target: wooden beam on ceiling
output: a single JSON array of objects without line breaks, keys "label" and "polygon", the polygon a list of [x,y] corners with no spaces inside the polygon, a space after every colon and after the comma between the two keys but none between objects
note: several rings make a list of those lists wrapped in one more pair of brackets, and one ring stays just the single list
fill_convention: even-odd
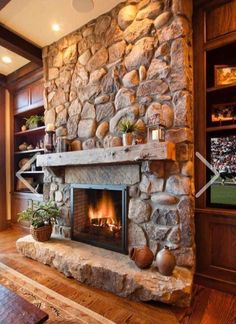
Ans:
[{"label": "wooden beam on ceiling", "polygon": [[6,76],[0,73],[0,87],[5,87],[6,86],[7,80]]},{"label": "wooden beam on ceiling", "polygon": [[12,0],[0,0],[0,10],[1,10]]},{"label": "wooden beam on ceiling", "polygon": [[29,42],[11,31],[6,28],[1,24],[0,25],[0,45],[17,54],[41,66],[42,64],[42,52],[41,48],[38,47]]}]

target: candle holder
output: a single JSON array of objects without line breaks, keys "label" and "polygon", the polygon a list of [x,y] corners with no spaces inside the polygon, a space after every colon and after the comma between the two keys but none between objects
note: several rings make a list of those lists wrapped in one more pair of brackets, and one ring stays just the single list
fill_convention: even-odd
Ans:
[{"label": "candle holder", "polygon": [[161,114],[156,113],[151,116],[148,121],[147,130],[148,138],[148,142],[156,141],[163,142],[165,141],[165,128],[166,128],[163,121],[161,120],[160,115]]},{"label": "candle holder", "polygon": [[45,146],[47,151],[47,152],[52,153],[54,152],[54,137],[55,131],[51,130],[47,131],[46,130],[47,136],[47,142]]}]

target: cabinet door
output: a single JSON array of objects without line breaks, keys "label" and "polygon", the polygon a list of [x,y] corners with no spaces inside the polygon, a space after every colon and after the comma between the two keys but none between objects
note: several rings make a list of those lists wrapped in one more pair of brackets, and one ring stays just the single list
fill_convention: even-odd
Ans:
[{"label": "cabinet door", "polygon": [[30,104],[33,105],[37,104],[38,103],[42,103],[43,99],[43,83],[40,79],[40,81],[33,83],[30,87]]},{"label": "cabinet door", "polygon": [[216,38],[227,34],[231,32],[235,32],[236,30],[236,0],[233,0],[226,3],[216,7],[206,12],[206,37],[207,41],[211,40]]},{"label": "cabinet door", "polygon": [[29,88],[25,88],[21,90],[14,95],[14,100],[15,104],[14,105],[16,114],[17,113],[23,111],[28,107],[30,103],[29,98]]},{"label": "cabinet door", "polygon": [[14,94],[14,103],[15,113],[21,113],[36,107],[39,106],[43,106],[43,81],[39,80],[24,88],[20,90]]},{"label": "cabinet door", "polygon": [[197,260],[197,273],[229,282],[236,286],[236,215],[227,215],[225,212],[221,214],[219,212],[215,213],[205,212],[196,213],[195,219],[196,227]]}]

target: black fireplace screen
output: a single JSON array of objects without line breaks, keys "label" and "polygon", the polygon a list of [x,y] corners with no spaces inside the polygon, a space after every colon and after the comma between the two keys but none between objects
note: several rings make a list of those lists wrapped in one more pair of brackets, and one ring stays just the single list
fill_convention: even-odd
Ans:
[{"label": "black fireplace screen", "polygon": [[127,187],[120,185],[96,185],[74,184],[71,187],[71,201],[72,211],[71,215],[72,229],[72,239],[126,254],[127,252],[127,227],[126,223],[127,211]]}]

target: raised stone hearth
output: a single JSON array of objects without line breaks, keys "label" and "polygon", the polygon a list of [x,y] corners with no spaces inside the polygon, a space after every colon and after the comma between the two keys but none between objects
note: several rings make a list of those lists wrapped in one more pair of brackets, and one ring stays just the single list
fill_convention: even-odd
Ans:
[{"label": "raised stone hearth", "polygon": [[182,307],[189,306],[192,287],[192,274],[190,270],[182,267],[176,267],[171,277],[167,277],[160,274],[154,264],[149,270],[141,270],[125,255],[80,243],[66,240],[53,239],[46,243],[37,242],[29,235],[18,240],[16,245],[19,252],[26,256],[55,268],[69,277],[73,277],[80,282],[112,292],[122,297],[127,297],[134,300],[143,301],[154,300],[176,305]]}]

